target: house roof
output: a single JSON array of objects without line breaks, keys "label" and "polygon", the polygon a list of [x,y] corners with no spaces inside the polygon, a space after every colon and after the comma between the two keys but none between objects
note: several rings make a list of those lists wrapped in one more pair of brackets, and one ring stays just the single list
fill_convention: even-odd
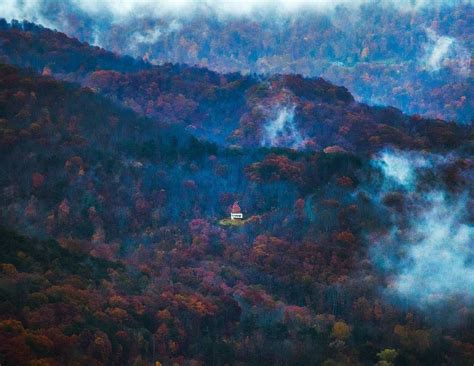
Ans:
[{"label": "house roof", "polygon": [[232,205],[231,213],[241,213],[241,209],[238,203],[239,202],[234,202],[233,207]]}]

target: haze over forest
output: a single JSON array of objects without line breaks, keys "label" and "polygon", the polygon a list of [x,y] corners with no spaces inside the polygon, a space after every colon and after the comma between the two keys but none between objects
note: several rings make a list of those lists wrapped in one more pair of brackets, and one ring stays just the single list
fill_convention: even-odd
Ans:
[{"label": "haze over forest", "polygon": [[472,365],[474,361],[474,155],[472,55],[474,43],[474,4],[470,1],[313,0],[175,1],[5,0],[0,8],[0,365],[321,365],[325,366]]}]

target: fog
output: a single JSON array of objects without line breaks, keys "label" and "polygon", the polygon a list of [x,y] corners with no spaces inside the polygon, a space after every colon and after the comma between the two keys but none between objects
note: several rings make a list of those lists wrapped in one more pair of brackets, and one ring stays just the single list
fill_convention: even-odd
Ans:
[{"label": "fog", "polygon": [[474,246],[474,228],[468,218],[468,206],[470,199],[468,192],[449,192],[441,187],[428,187],[420,181],[423,174],[429,172],[437,173],[442,165],[449,163],[454,156],[442,156],[414,152],[384,151],[374,161],[375,166],[380,167],[383,173],[383,182],[380,188],[371,192],[374,201],[382,202],[384,197],[393,192],[404,191],[404,203],[406,210],[390,212],[391,229],[375,242],[372,248],[372,260],[391,279],[385,290],[388,294],[420,307],[442,303],[455,296],[471,302],[474,298]]}]

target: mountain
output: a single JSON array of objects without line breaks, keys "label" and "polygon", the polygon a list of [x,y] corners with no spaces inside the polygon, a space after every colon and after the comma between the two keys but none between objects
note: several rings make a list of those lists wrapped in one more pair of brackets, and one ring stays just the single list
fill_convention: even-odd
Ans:
[{"label": "mountain", "polygon": [[[0,363],[7,365],[233,365],[413,365],[440,364],[472,365],[474,357],[474,295],[472,291],[473,184],[474,172],[472,126],[406,115],[392,107],[373,107],[357,102],[347,89],[321,79],[292,75],[262,75],[221,74],[202,68],[171,64],[154,65],[100,49],[29,22],[8,24],[2,21],[0,33],[0,246]],[[237,200],[244,220],[230,220],[230,210]]]},{"label": "mountain", "polygon": [[264,74],[301,74],[308,77],[323,77],[333,83],[347,87],[357,100],[370,104],[392,105],[408,114],[418,114],[431,118],[469,122],[473,117],[473,109],[469,99],[472,94],[473,8],[472,2],[463,0],[437,1],[336,1],[329,3],[299,1],[289,4],[280,0],[276,6],[267,6],[266,2],[250,1],[242,6],[231,5],[224,7],[211,1],[170,4],[159,2],[129,2],[122,7],[116,7],[110,0],[97,4],[86,1],[53,1],[41,1],[12,13],[13,17],[35,19],[52,28],[56,28],[87,42],[93,43],[122,54],[127,54],[156,63],[170,62],[204,66],[221,73],[236,72]]},{"label": "mountain", "polygon": [[120,57],[104,50],[81,43],[62,34],[27,23],[8,25],[5,21],[1,27],[0,38],[3,45],[0,55],[5,62],[33,68],[39,72],[61,79],[80,83],[137,112],[164,123],[182,125],[195,135],[220,144],[237,144],[242,146],[299,147],[317,150],[336,145],[350,151],[372,151],[388,144],[420,149],[424,148],[435,149],[455,146],[469,135],[470,125],[463,126],[438,120],[428,120],[415,116],[411,118],[391,107],[372,107],[355,102],[351,94],[343,87],[337,87],[320,78],[305,78],[299,75],[243,76],[237,73],[221,75],[206,69],[168,64],[156,67],[140,61]]}]

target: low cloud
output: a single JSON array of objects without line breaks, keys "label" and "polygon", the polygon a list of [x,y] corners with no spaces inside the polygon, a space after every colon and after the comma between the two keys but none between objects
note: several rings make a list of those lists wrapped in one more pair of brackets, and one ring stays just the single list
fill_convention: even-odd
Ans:
[{"label": "low cloud", "polygon": [[385,176],[389,182],[395,182],[400,185],[406,187],[412,187],[416,177],[415,169],[429,166],[430,164],[428,160],[424,156],[417,154],[412,154],[404,152],[399,152],[395,153],[384,150],[374,162],[374,164],[381,168]]},{"label": "low cloud", "polygon": [[148,46],[153,45],[157,42],[163,37],[168,35],[174,32],[178,32],[182,28],[182,24],[175,19],[166,25],[155,26],[153,29],[143,30],[137,30],[132,33],[129,38],[128,43],[128,52],[136,56],[142,54],[146,53],[146,49],[142,48]]},{"label": "low cloud", "polygon": [[396,296],[420,307],[434,305],[445,302],[454,297],[463,299],[467,302],[474,301],[474,227],[468,217],[468,203],[470,198],[467,192],[457,193],[449,193],[440,188],[428,188],[420,182],[424,171],[437,172],[439,167],[451,158],[428,154],[393,151],[384,151],[374,161],[374,165],[382,169],[384,180],[380,189],[373,191],[374,201],[381,202],[386,195],[398,191],[403,191],[404,205],[410,208],[399,212],[390,212],[391,230],[376,241],[371,251],[373,260],[390,280],[386,290],[388,294]]},{"label": "low cloud", "polygon": [[437,72],[444,68],[452,68],[456,73],[465,77],[469,76],[470,70],[470,52],[458,42],[455,38],[447,36],[441,36],[431,29],[427,29],[426,32],[428,37],[428,41],[424,48],[425,48],[425,54],[422,60],[422,63],[425,69],[431,72]]},{"label": "low cloud", "polygon": [[366,4],[376,3],[385,6],[397,7],[401,10],[412,11],[422,8],[441,6],[453,6],[465,3],[471,3],[471,0],[389,0],[378,1],[372,0],[229,0],[225,1],[213,0],[176,0],[172,1],[160,0],[123,0],[119,1],[113,0],[71,0],[67,1],[45,0],[3,0],[0,16],[10,19],[15,18],[20,20],[25,19],[32,21],[41,21],[43,25],[48,26],[44,21],[48,22],[45,11],[49,9],[75,9],[85,12],[90,15],[111,16],[115,22],[126,20],[130,18],[149,17],[160,17],[166,15],[171,15],[179,17],[191,16],[197,12],[213,12],[222,16],[245,16],[257,13],[293,13],[303,11],[330,11],[339,6],[356,7]]},{"label": "low cloud", "polygon": [[295,112],[295,106],[289,107],[285,106],[283,107],[278,107],[275,117],[268,120],[264,126],[263,133],[263,137],[261,143],[262,146],[275,147],[279,147],[300,148],[304,146],[304,141],[294,122]]},{"label": "low cloud", "polygon": [[55,25],[54,22],[50,21],[47,16],[44,16],[43,11],[45,7],[45,3],[40,0],[3,0],[0,9],[0,17],[2,17],[9,21],[13,19],[22,20],[26,20],[38,23],[46,27],[54,28]]},{"label": "low cloud", "polygon": [[158,28],[154,28],[156,29],[146,31],[144,32],[134,32],[131,37],[131,41],[134,42],[142,44],[152,44],[158,41],[158,40],[162,34],[161,30]]},{"label": "low cloud", "polygon": [[406,250],[406,256],[395,266],[396,278],[393,289],[403,296],[413,300],[417,299],[423,304],[448,300],[451,296],[459,296],[471,298],[474,296],[474,262],[472,264],[474,235],[474,228],[463,222],[466,215],[466,208],[463,198],[449,200],[443,192],[430,192],[424,200],[422,208],[412,218],[405,241],[401,243]]}]

